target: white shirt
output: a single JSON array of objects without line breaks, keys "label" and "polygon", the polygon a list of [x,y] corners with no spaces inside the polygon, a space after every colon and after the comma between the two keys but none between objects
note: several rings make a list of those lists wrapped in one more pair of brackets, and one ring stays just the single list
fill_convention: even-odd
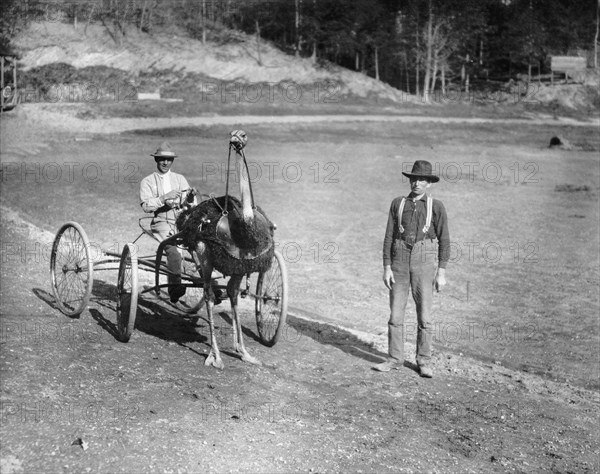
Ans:
[{"label": "white shirt", "polygon": [[163,194],[166,194],[172,190],[171,183],[171,174],[170,169],[166,174],[156,173],[159,179],[161,179],[161,182],[163,190]]}]

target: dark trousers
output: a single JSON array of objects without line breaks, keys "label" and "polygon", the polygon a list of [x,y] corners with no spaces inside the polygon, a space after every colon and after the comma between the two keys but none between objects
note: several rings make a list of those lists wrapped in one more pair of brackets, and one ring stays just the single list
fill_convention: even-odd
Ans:
[{"label": "dark trousers", "polygon": [[431,356],[431,347],[433,332],[432,310],[433,296],[433,287],[437,266],[437,243],[429,240],[417,242],[411,250],[403,241],[399,240],[394,243],[392,262],[392,269],[395,281],[390,292],[390,319],[388,325],[388,348],[390,357],[400,361],[404,361],[404,344],[405,338],[409,331],[405,330],[414,326],[405,323],[405,310],[410,289],[416,306],[417,320],[417,341],[416,362],[420,365],[427,363]]}]

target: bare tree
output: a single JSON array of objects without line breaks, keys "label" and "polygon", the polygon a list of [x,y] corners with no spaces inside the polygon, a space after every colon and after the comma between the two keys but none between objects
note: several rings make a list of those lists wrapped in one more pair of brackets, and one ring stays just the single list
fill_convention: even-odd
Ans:
[{"label": "bare tree", "polygon": [[416,21],[415,30],[416,46],[415,50],[416,54],[416,63],[415,67],[416,73],[416,79],[415,83],[416,87],[415,93],[418,97],[420,94],[420,76],[421,58],[420,39],[419,21],[418,8],[416,11]]},{"label": "bare tree", "polygon": [[260,66],[264,65],[262,63],[260,47],[260,29],[259,22],[257,19],[255,23],[256,27],[256,39],[257,53],[257,57],[258,65]]},{"label": "bare tree", "polygon": [[426,39],[426,51],[425,74],[423,86],[423,94],[425,102],[429,102],[430,86],[432,67],[432,52],[434,39],[433,36],[433,13],[431,0],[429,0],[428,7],[428,17]]},{"label": "bare tree", "polygon": [[600,21],[600,0],[598,0],[596,11],[596,29],[594,41],[594,67],[598,69],[598,47],[599,43]]},{"label": "bare tree", "polygon": [[202,37],[202,44],[204,45],[206,42],[206,0],[202,0],[201,7],[201,17]]},{"label": "bare tree", "polygon": [[297,58],[300,54],[301,43],[300,24],[300,19],[301,21],[300,12],[301,0],[295,0],[295,31],[296,35],[295,54]]}]

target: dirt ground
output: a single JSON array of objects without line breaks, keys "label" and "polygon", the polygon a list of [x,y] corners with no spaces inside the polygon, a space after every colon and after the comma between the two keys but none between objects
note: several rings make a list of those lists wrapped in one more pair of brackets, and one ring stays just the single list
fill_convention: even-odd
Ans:
[{"label": "dirt ground", "polygon": [[[2,254],[0,297],[1,473],[20,472],[540,472],[598,472],[599,336],[599,171],[597,125],[549,122],[379,121],[323,120],[271,123],[196,124],[184,119],[169,123],[170,128],[104,133],[97,121],[82,129],[69,110],[62,120],[45,121],[39,107],[31,104],[2,117]],[[56,309],[49,280],[49,244],[62,222],[77,220],[86,230],[94,247],[118,251],[137,236],[139,180],[154,169],[149,153],[167,138],[179,154],[174,168],[203,192],[224,193],[228,130],[244,127],[251,138],[247,150],[257,202],[278,225],[277,238],[289,271],[290,313],[282,340],[271,349],[259,343],[251,305],[243,306],[245,337],[250,353],[264,362],[262,368],[244,364],[231,351],[229,303],[219,305],[218,332],[226,369],[222,372],[202,365],[208,350],[205,311],[191,319],[156,297],[141,299],[135,332],[129,344],[118,342],[114,336],[116,271],[97,272],[91,305],[79,318],[69,319]],[[431,191],[448,209],[453,250],[448,287],[435,301],[434,379],[421,379],[414,368],[414,334],[409,334],[406,367],[384,375],[370,369],[386,355],[387,295],[381,282],[381,244],[390,201],[409,188],[399,171],[407,170],[415,159],[429,159],[443,178]],[[570,139],[572,151],[546,148],[554,134]],[[416,318],[410,303],[407,323]]]}]

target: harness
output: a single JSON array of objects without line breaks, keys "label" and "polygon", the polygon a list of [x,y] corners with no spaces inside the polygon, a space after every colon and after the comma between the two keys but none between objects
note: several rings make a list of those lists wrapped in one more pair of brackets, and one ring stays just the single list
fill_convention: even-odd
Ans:
[{"label": "harness", "polygon": [[[426,216],[426,221],[425,225],[422,230],[425,235],[426,235],[431,225],[432,215],[432,208],[433,200],[428,193],[426,196],[426,207],[427,211]],[[400,203],[398,214],[398,220],[399,230],[401,234],[404,233],[404,228],[401,223],[402,219],[402,216],[406,201],[406,197],[403,197]]]}]

